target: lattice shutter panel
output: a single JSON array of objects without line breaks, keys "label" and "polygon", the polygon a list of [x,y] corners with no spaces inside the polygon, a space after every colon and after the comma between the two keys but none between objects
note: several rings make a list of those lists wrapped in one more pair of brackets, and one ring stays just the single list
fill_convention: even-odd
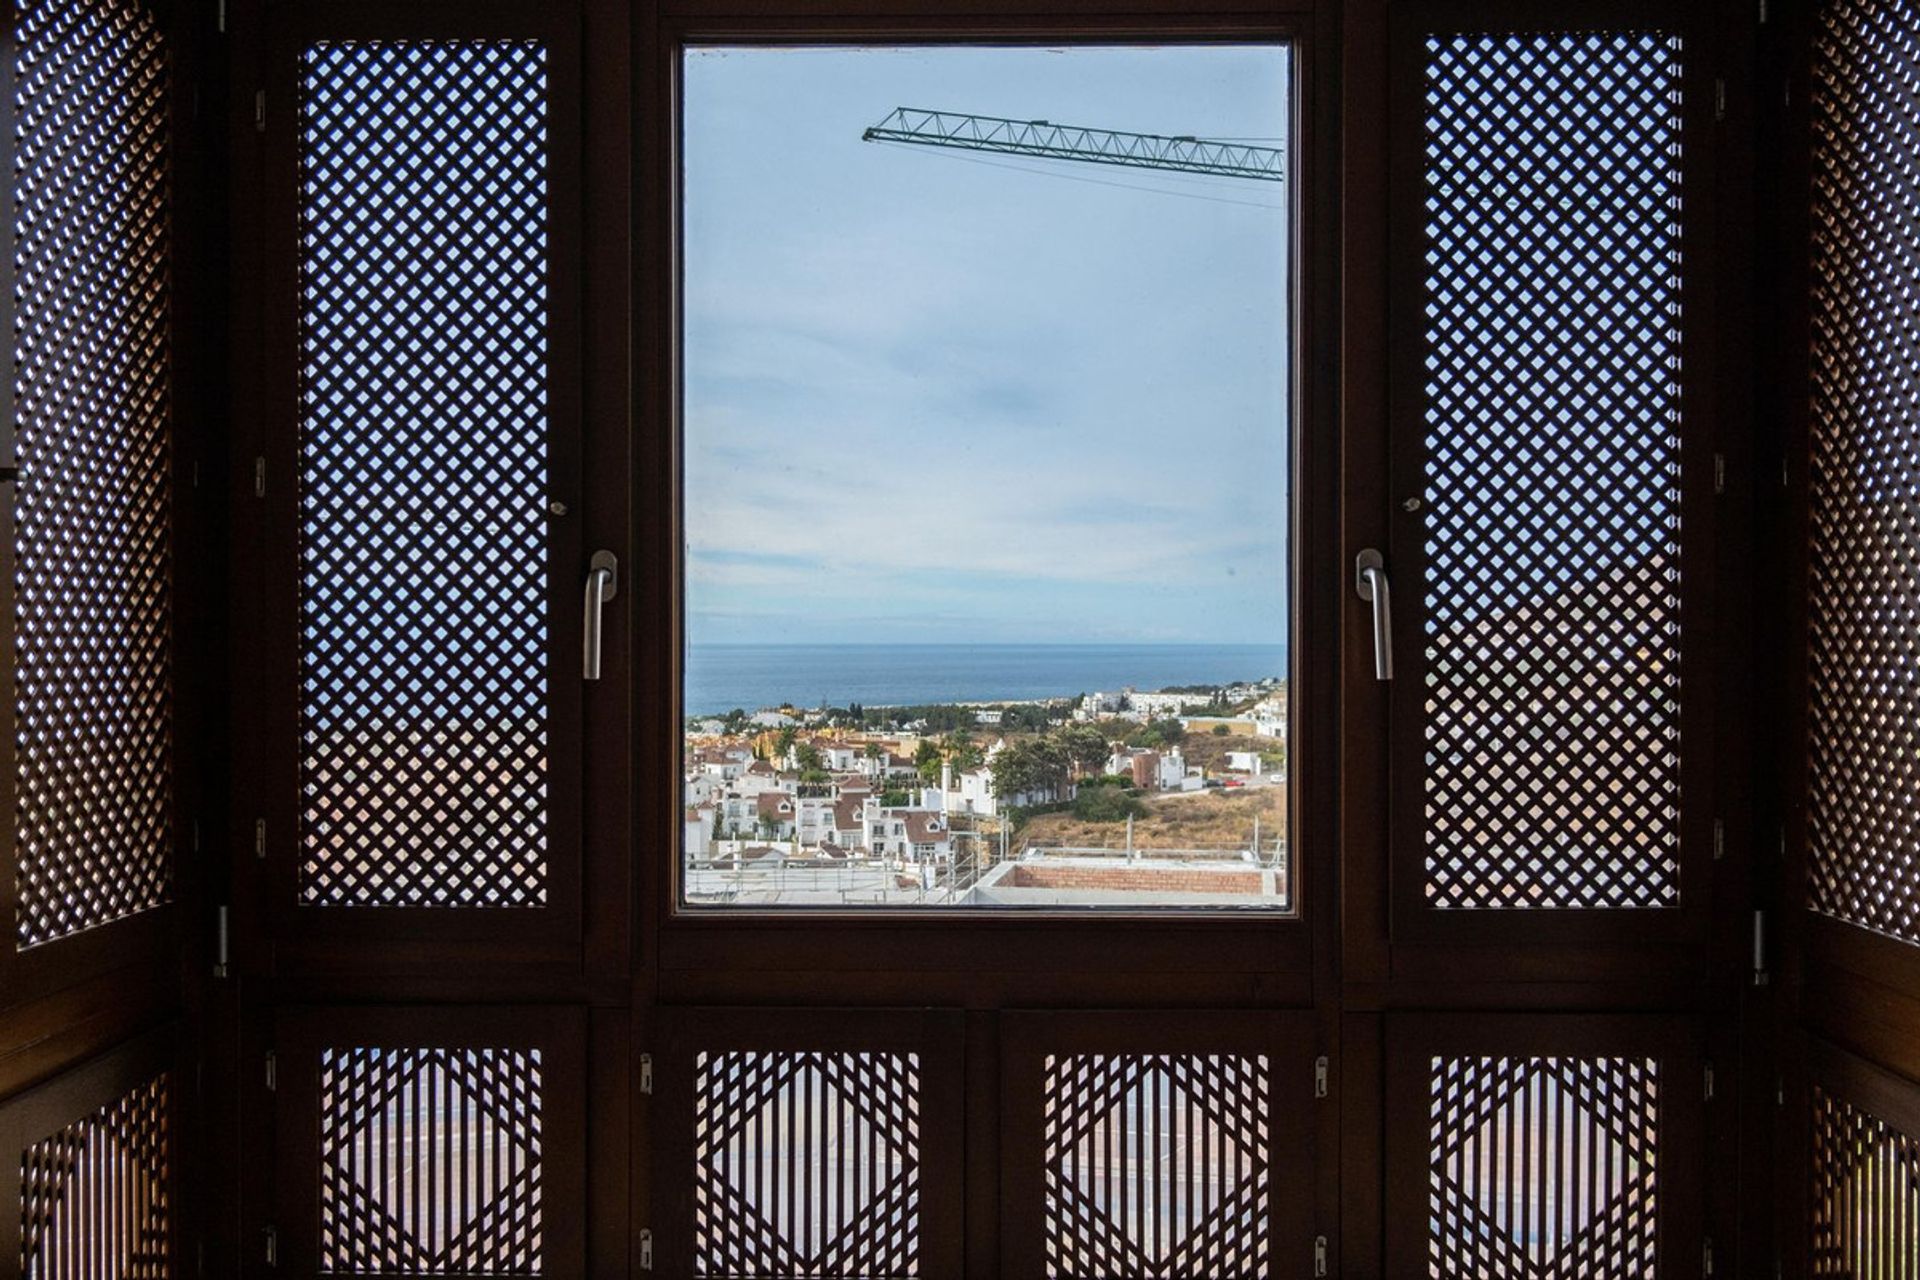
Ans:
[{"label": "lattice shutter panel", "polygon": [[548,388],[547,63],[544,48],[529,42],[321,43],[304,54],[301,113],[301,377],[302,899],[307,904],[430,907],[543,906],[548,892]]},{"label": "lattice shutter panel", "polygon": [[173,1227],[169,1175],[168,1078],[163,1075],[22,1152],[21,1273],[27,1280],[164,1280],[172,1275]]},{"label": "lattice shutter panel", "polygon": [[1659,1084],[1654,1060],[1630,1058],[1435,1058],[1430,1062],[1429,1273],[1436,1280],[1470,1276],[1491,1280],[1602,1280],[1659,1275],[1657,1249]]},{"label": "lattice shutter panel", "polygon": [[1809,894],[1814,911],[1920,944],[1920,765],[1920,690],[1912,675],[1920,666],[1920,389],[1911,373],[1920,363],[1915,291],[1920,275],[1920,176],[1910,159],[1920,148],[1920,7],[1877,1],[1827,4],[1816,36],[1812,114],[1812,362],[1809,617]]},{"label": "lattice shutter panel", "polygon": [[1814,1086],[1811,1274],[1877,1280],[1920,1280],[1920,1137],[1904,1133]]},{"label": "lattice shutter panel", "polygon": [[327,1274],[534,1275],[542,1273],[542,1055],[539,1050],[350,1048],[323,1050],[320,1069],[320,1269]]},{"label": "lattice shutter panel", "polygon": [[917,1053],[803,1052],[704,1052],[696,1055],[695,1274],[708,1277],[785,1277],[883,1278],[920,1275],[920,1067]]},{"label": "lattice shutter panel", "polygon": [[1271,1206],[1268,1169],[1271,1091],[1265,1056],[1175,1054],[1081,1055],[1047,1058],[1045,1160],[1047,1274],[1052,1277],[1263,1277],[1269,1274]]},{"label": "lattice shutter panel", "polygon": [[1422,487],[1426,902],[1434,908],[1655,908],[1678,906],[1680,711],[1680,49],[1676,37],[1646,32],[1433,35],[1423,42]]},{"label": "lattice shutter panel", "polygon": [[15,452],[19,468],[14,525],[18,903],[14,941],[23,950],[158,907],[172,894],[170,444],[170,71],[161,33],[138,0],[21,0],[17,7],[12,84]]}]

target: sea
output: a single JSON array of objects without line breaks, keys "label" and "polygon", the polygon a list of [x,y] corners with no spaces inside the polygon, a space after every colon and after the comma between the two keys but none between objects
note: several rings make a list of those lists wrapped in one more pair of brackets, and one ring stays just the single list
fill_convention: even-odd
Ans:
[{"label": "sea", "polygon": [[906,705],[1069,697],[1091,691],[1116,691],[1129,685],[1144,692],[1169,686],[1250,682],[1288,674],[1285,645],[738,644],[688,646],[684,710],[690,716],[719,715],[735,707],[750,711],[790,703],[797,706]]}]

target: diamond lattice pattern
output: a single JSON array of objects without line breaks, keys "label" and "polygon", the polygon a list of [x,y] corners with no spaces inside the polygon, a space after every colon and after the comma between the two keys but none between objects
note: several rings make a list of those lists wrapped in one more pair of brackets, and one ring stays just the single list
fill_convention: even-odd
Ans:
[{"label": "diamond lattice pattern", "polygon": [[321,1176],[320,1241],[322,1270],[328,1274],[533,1275],[541,1273],[543,1069],[539,1050],[351,1048],[323,1050],[321,1065]]},{"label": "diamond lattice pattern", "polygon": [[1654,1278],[1657,1261],[1657,1157],[1659,1119],[1657,1065],[1653,1060],[1624,1058],[1433,1058],[1430,1079],[1430,1275],[1436,1280],[1473,1276],[1491,1280],[1612,1280],[1616,1277]]},{"label": "diamond lattice pattern", "polygon": [[138,0],[21,0],[13,32],[15,448],[19,468],[14,525],[17,918],[14,941],[22,950],[159,907],[172,897],[171,429],[170,72],[168,51],[152,17]]},{"label": "diamond lattice pattern", "polygon": [[870,1280],[919,1275],[920,1090],[918,1054],[802,1051],[703,1053],[696,1058],[695,1274],[708,1277],[822,1277]]},{"label": "diamond lattice pattern", "polygon": [[1424,43],[1422,372],[1419,399],[1423,451],[1425,895],[1433,908],[1658,908],[1678,905],[1680,563],[1680,53],[1675,37],[1645,31],[1433,36]]},{"label": "diamond lattice pattern", "polygon": [[1150,1054],[1049,1056],[1045,1070],[1046,1247],[1049,1276],[1166,1278],[1269,1275],[1271,1211],[1268,1173],[1270,1088],[1265,1056]]},{"label": "diamond lattice pattern", "polygon": [[319,44],[304,54],[301,112],[300,477],[303,902],[380,907],[535,907],[546,903],[548,842],[548,398],[547,65],[542,46],[518,42]]},{"label": "diamond lattice pattern", "polygon": [[21,1275],[27,1280],[164,1280],[172,1275],[173,1221],[170,1193],[171,1146],[168,1116],[169,1077],[162,1075],[27,1149],[21,1156]]},{"label": "diamond lattice pattern", "polygon": [[1813,1093],[1813,1166],[1811,1214],[1811,1274],[1862,1280],[1920,1280],[1920,1137],[1892,1126],[1815,1085]]},{"label": "diamond lattice pattern", "polygon": [[1920,151],[1920,8],[1905,0],[1845,0],[1823,6],[1815,44],[1812,114],[1812,363],[1809,603],[1809,896],[1813,910],[1913,943],[1920,941],[1920,700],[1920,388],[1912,374],[1920,364],[1920,175],[1911,158]]}]

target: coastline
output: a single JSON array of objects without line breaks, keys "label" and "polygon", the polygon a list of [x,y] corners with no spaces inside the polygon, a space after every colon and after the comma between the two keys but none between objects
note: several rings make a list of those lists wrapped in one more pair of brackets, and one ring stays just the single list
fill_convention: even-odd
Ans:
[{"label": "coastline", "polygon": [[1003,707],[1075,700],[1089,694],[1288,683],[1288,657],[1285,645],[987,645],[945,644],[742,644],[689,646],[683,665],[682,718],[721,716],[736,708],[749,712],[787,706],[821,709],[857,705],[876,708],[931,706]]}]

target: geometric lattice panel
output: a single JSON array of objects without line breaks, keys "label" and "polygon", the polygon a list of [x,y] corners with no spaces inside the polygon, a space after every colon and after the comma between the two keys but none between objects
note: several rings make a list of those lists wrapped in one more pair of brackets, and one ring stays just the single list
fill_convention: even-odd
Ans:
[{"label": "geometric lattice panel", "polygon": [[1499,1280],[1602,1280],[1657,1276],[1657,1156],[1660,1113],[1656,1062],[1652,1059],[1547,1057],[1433,1057],[1430,1070],[1429,1230],[1428,1259],[1433,1280],[1470,1276]]},{"label": "geometric lattice panel", "polygon": [[1809,628],[1809,904],[1815,911],[1910,942],[1920,942],[1920,686],[1920,389],[1912,375],[1920,360],[1920,182],[1912,157],[1920,151],[1920,8],[1904,0],[1844,0],[1822,6],[1813,60]]},{"label": "geometric lattice panel", "polygon": [[912,1052],[702,1052],[695,1056],[695,1275],[710,1277],[882,1278],[920,1275],[921,1155],[921,1059]]},{"label": "geometric lattice panel", "polygon": [[1629,32],[1431,35],[1422,42],[1422,230],[1419,402],[1422,472],[1425,905],[1443,909],[1676,907],[1679,903],[1680,657],[1681,76],[1679,39],[1661,32]]},{"label": "geometric lattice panel", "polygon": [[324,1049],[320,1064],[320,1269],[327,1274],[536,1275],[542,1272],[542,1053],[536,1049]]},{"label": "geometric lattice panel", "polygon": [[300,111],[300,350],[301,902],[319,905],[389,907],[541,907],[548,897],[548,560],[549,310],[547,54],[539,43],[504,41],[319,43],[304,51]]},{"label": "geometric lattice panel", "polygon": [[1920,1137],[1897,1130],[1874,1116],[1828,1094],[1816,1085],[1813,1091],[1813,1146],[1811,1274],[1877,1280],[1920,1280]]},{"label": "geometric lattice panel", "polygon": [[164,1074],[57,1133],[34,1143],[22,1153],[21,1274],[29,1280],[164,1280],[171,1275],[174,1221],[169,1192],[171,1144],[168,1122],[168,1078]]},{"label": "geometric lattice panel", "polygon": [[1267,1057],[1211,1054],[1079,1054],[1045,1059],[1045,1167],[1047,1276],[1086,1278],[1265,1277],[1269,1272],[1271,1214],[1269,1174],[1271,1095]]},{"label": "geometric lattice panel", "polygon": [[24,950],[160,906],[172,896],[171,430],[170,67],[161,33],[140,0],[18,0],[12,35],[13,254],[15,486],[14,548],[17,915],[13,943]]}]

